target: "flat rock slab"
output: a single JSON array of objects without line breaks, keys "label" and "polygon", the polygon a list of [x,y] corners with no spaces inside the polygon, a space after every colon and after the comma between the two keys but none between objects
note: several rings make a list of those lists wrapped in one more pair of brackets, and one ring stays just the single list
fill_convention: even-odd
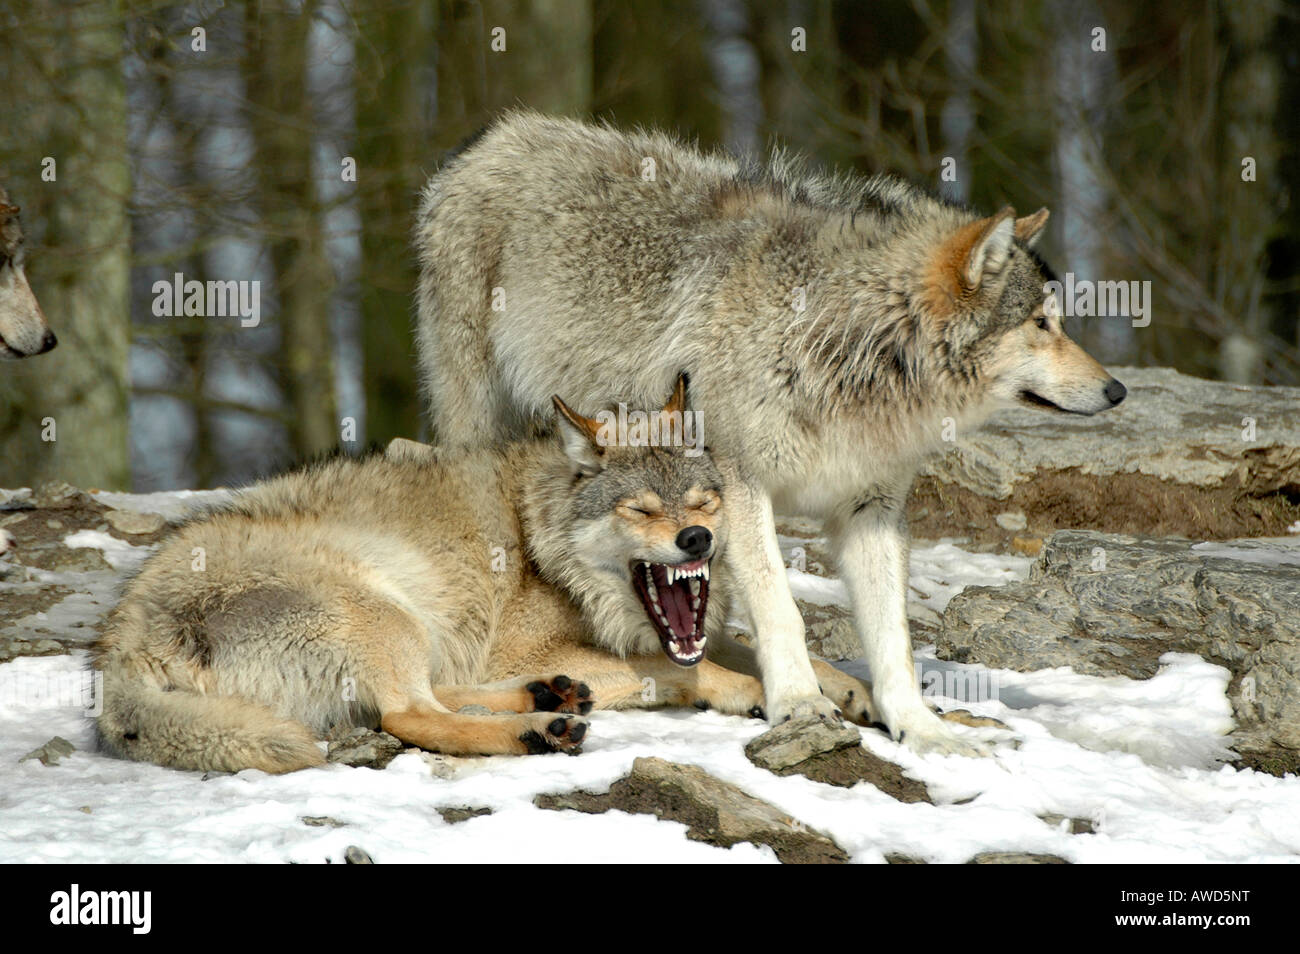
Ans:
[{"label": "flat rock slab", "polygon": [[940,658],[1020,671],[1067,666],[1082,674],[1147,678],[1157,673],[1160,656],[1168,651],[1194,653],[1233,672],[1229,692],[1238,726],[1233,742],[1239,752],[1300,766],[1300,540],[1244,540],[1214,543],[1061,530],[1048,541],[1024,582],[995,587],[969,587],[953,598],[945,612],[935,644]]},{"label": "flat rock slab", "polygon": [[751,762],[780,776],[801,775],[815,781],[848,788],[864,780],[899,801],[933,803],[925,784],[904,775],[900,767],[877,756],[863,748],[859,731],[854,727],[807,716],[785,722],[752,739],[745,747],[745,753]]},{"label": "flat rock slab", "polygon": [[698,767],[645,757],[636,759],[629,775],[614,782],[607,794],[579,792],[537,796],[535,802],[540,808],[597,813],[614,810],[655,816],[687,825],[689,838],[724,848],[743,842],[770,846],[783,863],[847,863],[848,855],[827,836],[806,827],[771,804],[751,796],[735,786],[714,777]]},{"label": "flat rock slab", "polygon": [[[926,463],[910,508],[916,536],[935,537],[971,532],[980,540],[1020,532],[1022,536],[1041,537],[1058,528],[1084,526],[1106,531],[1221,539],[1244,536],[1278,536],[1300,517],[1300,505],[1286,493],[1300,484],[1300,388],[1248,386],[1197,379],[1169,369],[1114,368],[1113,372],[1130,390],[1121,406],[1090,418],[1019,407],[998,412],[981,430],[959,437],[949,452]],[[998,515],[1017,513],[1013,526],[997,526]]]}]

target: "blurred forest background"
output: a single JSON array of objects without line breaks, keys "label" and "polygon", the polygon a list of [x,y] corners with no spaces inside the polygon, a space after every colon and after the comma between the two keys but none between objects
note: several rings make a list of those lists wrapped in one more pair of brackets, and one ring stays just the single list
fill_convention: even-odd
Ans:
[{"label": "blurred forest background", "polygon": [[[31,282],[62,344],[43,358],[0,364],[0,486],[32,486],[56,478],[84,487],[149,490],[234,484],[335,445],[350,450],[423,431],[410,326],[416,267],[408,239],[418,190],[443,153],[509,105],[669,128],[711,146],[761,153],[778,141],[828,166],[899,173],[990,212],[1009,202],[1024,215],[1045,204],[1054,211],[1044,253],[1057,270],[1088,279],[1152,281],[1151,326],[1093,320],[1071,329],[1102,361],[1174,366],[1188,373],[1248,382],[1300,384],[1300,221],[1292,186],[1300,175],[1300,12],[1275,1],[1025,0],[517,0],[214,0],[193,4],[96,0],[6,0],[0,15],[0,180],[23,210]],[[260,280],[262,322],[248,329],[235,317],[155,317],[153,283],[181,272],[187,280]],[[40,439],[44,419],[56,420],[57,440]],[[944,157],[955,159],[956,181],[941,179]],[[505,51],[491,48],[496,28],[504,28]]]}]

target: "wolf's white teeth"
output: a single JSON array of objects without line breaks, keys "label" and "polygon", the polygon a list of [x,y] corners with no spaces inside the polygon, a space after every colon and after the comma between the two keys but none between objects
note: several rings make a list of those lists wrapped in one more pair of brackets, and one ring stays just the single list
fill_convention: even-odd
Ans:
[{"label": "wolf's white teeth", "polygon": [[672,585],[675,581],[677,571],[671,566],[666,567],[666,576],[668,585]]},{"label": "wolf's white teeth", "polygon": [[700,651],[702,651],[707,642],[707,636],[702,635],[697,638],[697,646]]},{"label": "wolf's white teeth", "polygon": [[709,579],[709,564],[705,563],[701,568],[702,572],[702,576],[703,580],[708,581]]},{"label": "wolf's white teeth", "polygon": [[669,642],[669,648],[672,653],[680,655],[681,651],[680,645],[677,641],[673,640]]},{"label": "wolf's white teeth", "polygon": [[694,604],[697,609],[699,604],[700,583],[699,579],[693,578],[689,581],[689,585],[691,593],[694,598]]}]

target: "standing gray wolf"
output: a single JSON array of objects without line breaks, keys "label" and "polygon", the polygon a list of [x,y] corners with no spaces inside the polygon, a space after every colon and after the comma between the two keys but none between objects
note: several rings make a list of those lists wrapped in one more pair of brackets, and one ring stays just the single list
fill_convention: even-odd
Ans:
[{"label": "standing gray wolf", "polygon": [[0,359],[17,359],[49,352],[58,342],[49,327],[25,275],[23,239],[18,207],[10,204],[7,192],[0,186]]},{"label": "standing gray wolf", "polygon": [[[407,743],[451,754],[498,754],[577,750],[590,709],[696,705],[744,716],[765,703],[759,680],[703,659],[704,650],[749,669],[748,649],[727,637],[728,573],[714,559],[727,545],[718,472],[709,457],[680,446],[620,446],[557,399],[559,435],[451,456],[407,441],[396,441],[382,457],[337,459],[252,486],[231,506],[182,526],[130,581],[97,646],[93,666],[103,674],[100,744],[118,755],[188,769],[291,771],[324,761],[315,739],[335,725],[377,725]],[[823,687],[858,723],[872,723],[869,687],[819,661]],[[685,383],[681,380],[662,416],[667,420],[685,409]],[[513,715],[459,714],[471,703]]]},{"label": "standing gray wolf", "polygon": [[[585,406],[618,401],[641,407],[682,369],[690,373],[696,408],[724,476],[730,529],[729,565],[756,632],[769,720],[832,709],[820,696],[778,546],[773,509],[823,519],[851,599],[881,715],[894,737],[919,750],[979,754],[988,750],[956,735],[924,704],[915,675],[905,609],[908,565],[905,501],[922,460],[942,445],[944,434],[977,426],[999,403],[1022,402],[1059,412],[1092,414],[1120,403],[1126,389],[1064,335],[1055,301],[1044,294],[1050,276],[1032,250],[1049,213],[1017,218],[1010,207],[984,218],[887,176],[865,180],[809,174],[779,154],[764,167],[704,153],[656,133],[625,134],[603,126],[515,111],[506,115],[448,160],[425,188],[415,232],[421,264],[417,326],[420,367],[438,439],[446,446],[463,447],[524,433],[544,420],[549,395],[563,384]],[[488,409],[489,427],[465,410]]]}]

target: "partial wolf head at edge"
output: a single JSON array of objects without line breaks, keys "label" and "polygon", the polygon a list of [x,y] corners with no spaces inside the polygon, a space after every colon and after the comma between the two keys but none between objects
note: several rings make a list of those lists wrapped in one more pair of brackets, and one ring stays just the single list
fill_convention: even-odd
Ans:
[{"label": "partial wolf head at edge", "polygon": [[53,349],[57,341],[29,284],[24,269],[24,240],[17,206],[10,204],[7,192],[0,186],[0,359],[18,359],[42,354]]}]

